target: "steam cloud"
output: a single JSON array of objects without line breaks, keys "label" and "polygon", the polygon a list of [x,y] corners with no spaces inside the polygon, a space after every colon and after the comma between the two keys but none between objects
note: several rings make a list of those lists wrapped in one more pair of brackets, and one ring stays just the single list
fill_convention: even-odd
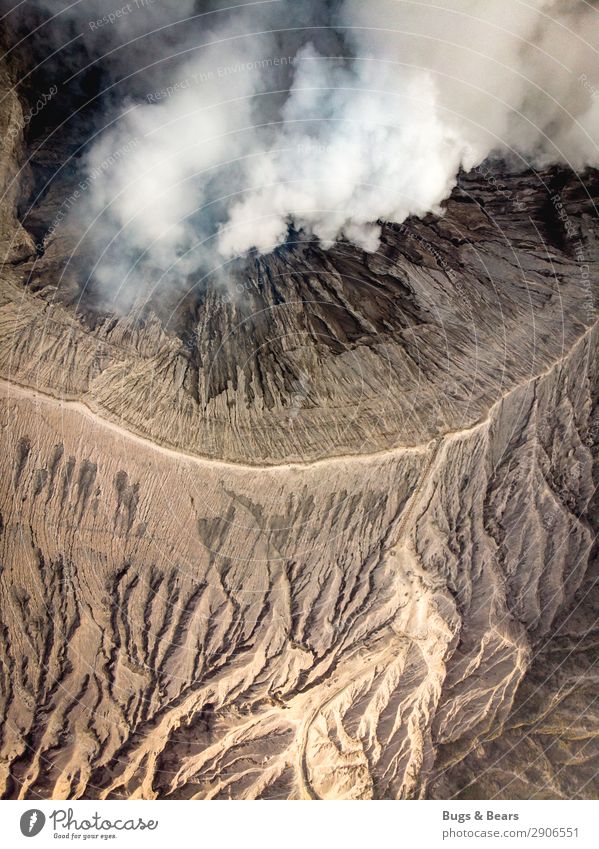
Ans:
[{"label": "steam cloud", "polygon": [[[147,16],[142,8],[123,16],[120,38],[135,39],[132,47],[143,60],[143,32],[163,26],[162,55],[143,75],[133,73],[115,88],[123,98],[121,116],[104,132],[86,157],[85,220],[105,251],[95,273],[114,282],[151,268],[163,275],[188,273],[208,263],[215,267],[253,248],[265,253],[286,240],[290,225],[329,244],[343,237],[370,251],[377,250],[381,221],[402,222],[407,216],[436,211],[451,191],[460,168],[471,170],[492,153],[513,159],[517,165],[565,163],[576,169],[599,165],[599,63],[591,44],[599,39],[599,11],[596,4],[572,0],[401,0],[346,0],[340,4],[255,2],[190,20],[177,37],[168,22],[202,11],[192,3],[154,2]],[[104,52],[121,23],[105,25]],[[115,50],[115,68],[125,54]]]}]

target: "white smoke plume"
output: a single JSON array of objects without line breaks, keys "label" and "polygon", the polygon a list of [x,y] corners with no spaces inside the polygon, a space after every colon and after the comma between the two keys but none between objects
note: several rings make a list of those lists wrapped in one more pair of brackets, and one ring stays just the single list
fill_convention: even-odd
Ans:
[{"label": "white smoke plume", "polygon": [[[454,186],[460,168],[469,170],[496,153],[523,167],[559,162],[578,170],[599,165],[599,11],[596,4],[577,0],[349,0],[335,5],[277,2],[247,3],[202,19],[182,46],[165,38],[163,62],[152,65],[152,89],[122,85],[123,113],[97,140],[86,159],[87,174],[101,174],[101,179],[90,179],[79,215],[106,251],[96,270],[104,279],[127,278],[145,268],[182,275],[207,263],[215,267],[254,248],[264,253],[286,240],[290,225],[329,244],[342,237],[371,252],[377,248],[381,221],[402,222],[407,216],[438,212]],[[170,15],[174,4],[161,7]]]}]

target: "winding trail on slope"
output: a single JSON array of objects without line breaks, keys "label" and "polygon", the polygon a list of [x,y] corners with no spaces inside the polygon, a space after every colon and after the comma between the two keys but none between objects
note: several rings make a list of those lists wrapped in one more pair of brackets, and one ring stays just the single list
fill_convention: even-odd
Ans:
[{"label": "winding trail on slope", "polygon": [[433,441],[431,453],[429,458],[421,474],[418,482],[401,517],[400,521],[396,534],[395,541],[389,548],[399,545],[399,544],[407,531],[410,520],[422,493],[430,478],[441,448],[444,443],[444,437],[439,437]]},{"label": "winding trail on slope", "polygon": [[[299,770],[301,787],[304,798],[315,800],[319,800],[320,798],[311,784],[307,759],[308,736],[312,725],[320,713],[349,686],[362,676],[359,675],[354,677],[335,690],[324,702],[317,704],[307,717],[302,726],[299,748]],[[399,544],[408,531],[410,520],[424,490],[431,477],[442,446],[445,439],[441,437],[433,441],[430,456],[421,474],[418,482],[402,514],[393,542],[389,547],[391,549]],[[395,641],[383,652],[383,657],[389,653]],[[360,674],[363,675],[370,671],[370,667]]]},{"label": "winding trail on slope", "polygon": [[[168,446],[146,436],[141,435],[103,416],[94,410],[83,400],[59,398],[49,393],[0,378],[0,390],[4,390],[9,403],[12,398],[23,398],[29,403],[36,405],[51,405],[60,409],[73,410],[97,426],[108,429],[131,442],[139,444],[158,452],[178,462],[187,461],[203,468],[227,468],[240,471],[279,473],[297,469],[326,466],[341,463],[368,463],[374,458],[409,452],[430,453],[414,490],[404,509],[394,536],[396,546],[407,533],[416,507],[434,471],[440,450],[448,439],[472,432],[488,423],[494,409],[505,399],[522,387],[542,379],[568,359],[578,347],[598,328],[597,320],[581,335],[567,352],[544,370],[517,384],[498,398],[490,407],[485,417],[472,425],[457,431],[449,431],[431,442],[415,446],[400,446],[367,454],[356,454],[331,457],[303,463],[291,462],[278,465],[250,465],[202,457],[197,454]],[[311,710],[301,725],[299,752],[300,779],[303,794],[310,799],[319,798],[310,781],[307,751],[309,732],[318,715],[348,687],[370,670],[366,669],[336,688],[326,699]],[[391,651],[395,644],[393,640],[386,650]]]},{"label": "winding trail on slope", "polygon": [[[23,397],[27,400],[50,404],[73,410],[99,426],[106,428],[123,437],[150,448],[178,461],[187,460],[203,467],[222,468],[244,471],[286,472],[293,469],[316,468],[335,464],[368,462],[376,458],[384,458],[395,454],[410,453],[420,454],[426,451],[431,442],[408,445],[398,445],[372,452],[337,455],[303,462],[293,461],[277,464],[252,464],[212,458],[168,444],[149,435],[138,432],[133,427],[120,424],[94,409],[85,398],[61,397],[53,393],[47,388],[41,389],[0,376],[0,391],[5,393],[8,400],[12,397]],[[599,318],[582,333],[565,353],[539,372],[512,386],[489,406],[485,416],[459,430],[449,430],[436,437],[442,442],[445,438],[471,432],[485,425],[489,420],[494,409],[508,397],[523,387],[548,375],[570,357],[578,346],[582,344],[599,326]]]},{"label": "winding trail on slope", "polygon": [[[522,386],[543,378],[568,358],[579,344],[598,327],[599,322],[595,321],[579,338],[566,354],[545,370],[527,381],[517,385],[498,399],[490,408],[484,420],[460,431],[451,431],[428,443],[427,447],[432,445],[430,455],[420,476],[417,484],[404,510],[394,537],[394,543],[388,546],[389,550],[398,546],[409,531],[410,523],[417,505],[432,475],[441,450],[447,440],[463,433],[468,433],[485,424],[489,419],[494,408],[505,398]],[[311,727],[319,714],[346,688],[359,679],[359,675],[338,688],[323,702],[318,705],[309,713],[302,726],[299,750],[299,763],[300,781],[303,797],[310,799],[321,799],[311,784],[307,759],[308,738]]]}]

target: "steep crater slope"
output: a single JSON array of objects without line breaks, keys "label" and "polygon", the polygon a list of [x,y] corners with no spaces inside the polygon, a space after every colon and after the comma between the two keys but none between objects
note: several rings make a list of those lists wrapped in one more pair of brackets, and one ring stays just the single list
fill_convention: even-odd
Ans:
[{"label": "steep crater slope", "polygon": [[[596,728],[589,689],[594,673],[593,563],[599,442],[596,305],[597,225],[592,197],[597,175],[502,173],[484,167],[460,180],[443,216],[385,228],[380,252],[369,256],[346,244],[327,251],[300,239],[235,271],[233,299],[217,285],[182,284],[181,292],[143,293],[124,315],[96,289],[70,227],[51,228],[73,176],[61,171],[37,202],[40,153],[51,172],[68,153],[68,142],[53,137],[12,180],[39,144],[21,139],[23,109],[5,69],[5,143],[1,174],[7,191],[1,217],[5,261],[0,292],[3,463],[0,511],[0,602],[2,626],[0,688],[2,794],[7,797],[320,798],[515,795],[502,769],[513,772],[514,745],[530,747],[535,757],[519,771],[517,793],[529,794],[541,758],[547,794],[593,796]],[[557,195],[576,231],[563,223]],[[547,751],[547,732],[560,742]]]},{"label": "steep crater slope", "polygon": [[[544,369],[567,352],[595,318],[597,251],[590,186],[571,174],[512,175],[510,197],[520,197],[526,211],[519,211],[480,174],[465,178],[447,205],[446,217],[385,227],[381,249],[368,255],[347,244],[326,251],[297,237],[269,256],[254,258],[233,273],[229,284],[184,281],[182,290],[142,289],[125,315],[99,296],[82,256],[73,256],[69,230],[50,233],[42,255],[13,267],[7,276],[2,314],[7,329],[0,367],[12,379],[57,395],[81,399],[93,410],[163,444],[206,456],[260,465],[382,450],[399,445],[416,445],[480,420],[501,395]],[[546,198],[565,182],[559,197],[580,231],[562,245],[557,211]]]},{"label": "steep crater slope", "polygon": [[300,234],[291,233],[287,244],[269,255],[236,262],[224,274],[210,271],[163,285],[151,278],[128,287],[115,275],[114,285],[99,285],[92,270],[105,244],[79,232],[78,203],[85,205],[81,162],[98,128],[91,104],[68,110],[69,97],[62,90],[27,127],[26,144],[19,130],[32,105],[21,101],[6,70],[4,107],[8,142],[4,151],[5,182],[11,186],[4,203],[4,267],[0,318],[4,328],[0,350],[0,372],[10,379],[60,397],[78,398],[97,413],[162,444],[206,457],[258,465],[379,451],[401,445],[417,445],[480,420],[501,396],[563,356],[596,318],[597,246],[595,198],[599,181],[594,171],[581,176],[558,169],[536,173],[508,170],[504,163],[486,164],[462,178],[442,217],[385,226],[379,251],[369,255],[346,243],[326,251]]}]

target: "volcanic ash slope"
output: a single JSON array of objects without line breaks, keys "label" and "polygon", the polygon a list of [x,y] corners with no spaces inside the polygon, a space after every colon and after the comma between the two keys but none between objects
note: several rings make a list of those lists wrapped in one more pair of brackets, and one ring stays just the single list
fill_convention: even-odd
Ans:
[{"label": "volcanic ash slope", "polygon": [[[39,257],[10,190],[0,216],[5,262],[0,283],[1,477],[0,500],[0,788],[5,798],[347,798],[596,796],[595,609],[599,412],[597,315],[593,303],[598,246],[592,200],[575,175],[502,175],[502,193],[481,173],[465,177],[447,205],[446,217],[384,228],[381,250],[370,256],[343,244],[330,251],[301,242],[249,262],[243,277],[244,296],[230,301],[214,287],[147,297],[126,316],[113,313],[90,282],[86,256],[74,255],[67,226],[50,230],[57,201],[69,194],[59,175],[35,210]],[[590,277],[585,287],[578,257],[548,196],[558,191],[576,223]],[[17,131],[1,153],[3,189],[11,183],[28,151]],[[13,94],[5,120],[18,128],[20,103]]]},{"label": "volcanic ash slope", "polygon": [[552,369],[508,393],[481,423],[419,448],[259,470],[178,455],[129,435],[76,402],[64,402],[5,384],[1,416],[4,436],[1,570],[2,639],[2,782],[6,797],[410,797],[422,794],[444,754],[444,772],[507,720],[516,691],[536,650],[584,579],[594,533],[584,517],[594,491],[592,435],[597,436],[597,332],[591,329]]}]

